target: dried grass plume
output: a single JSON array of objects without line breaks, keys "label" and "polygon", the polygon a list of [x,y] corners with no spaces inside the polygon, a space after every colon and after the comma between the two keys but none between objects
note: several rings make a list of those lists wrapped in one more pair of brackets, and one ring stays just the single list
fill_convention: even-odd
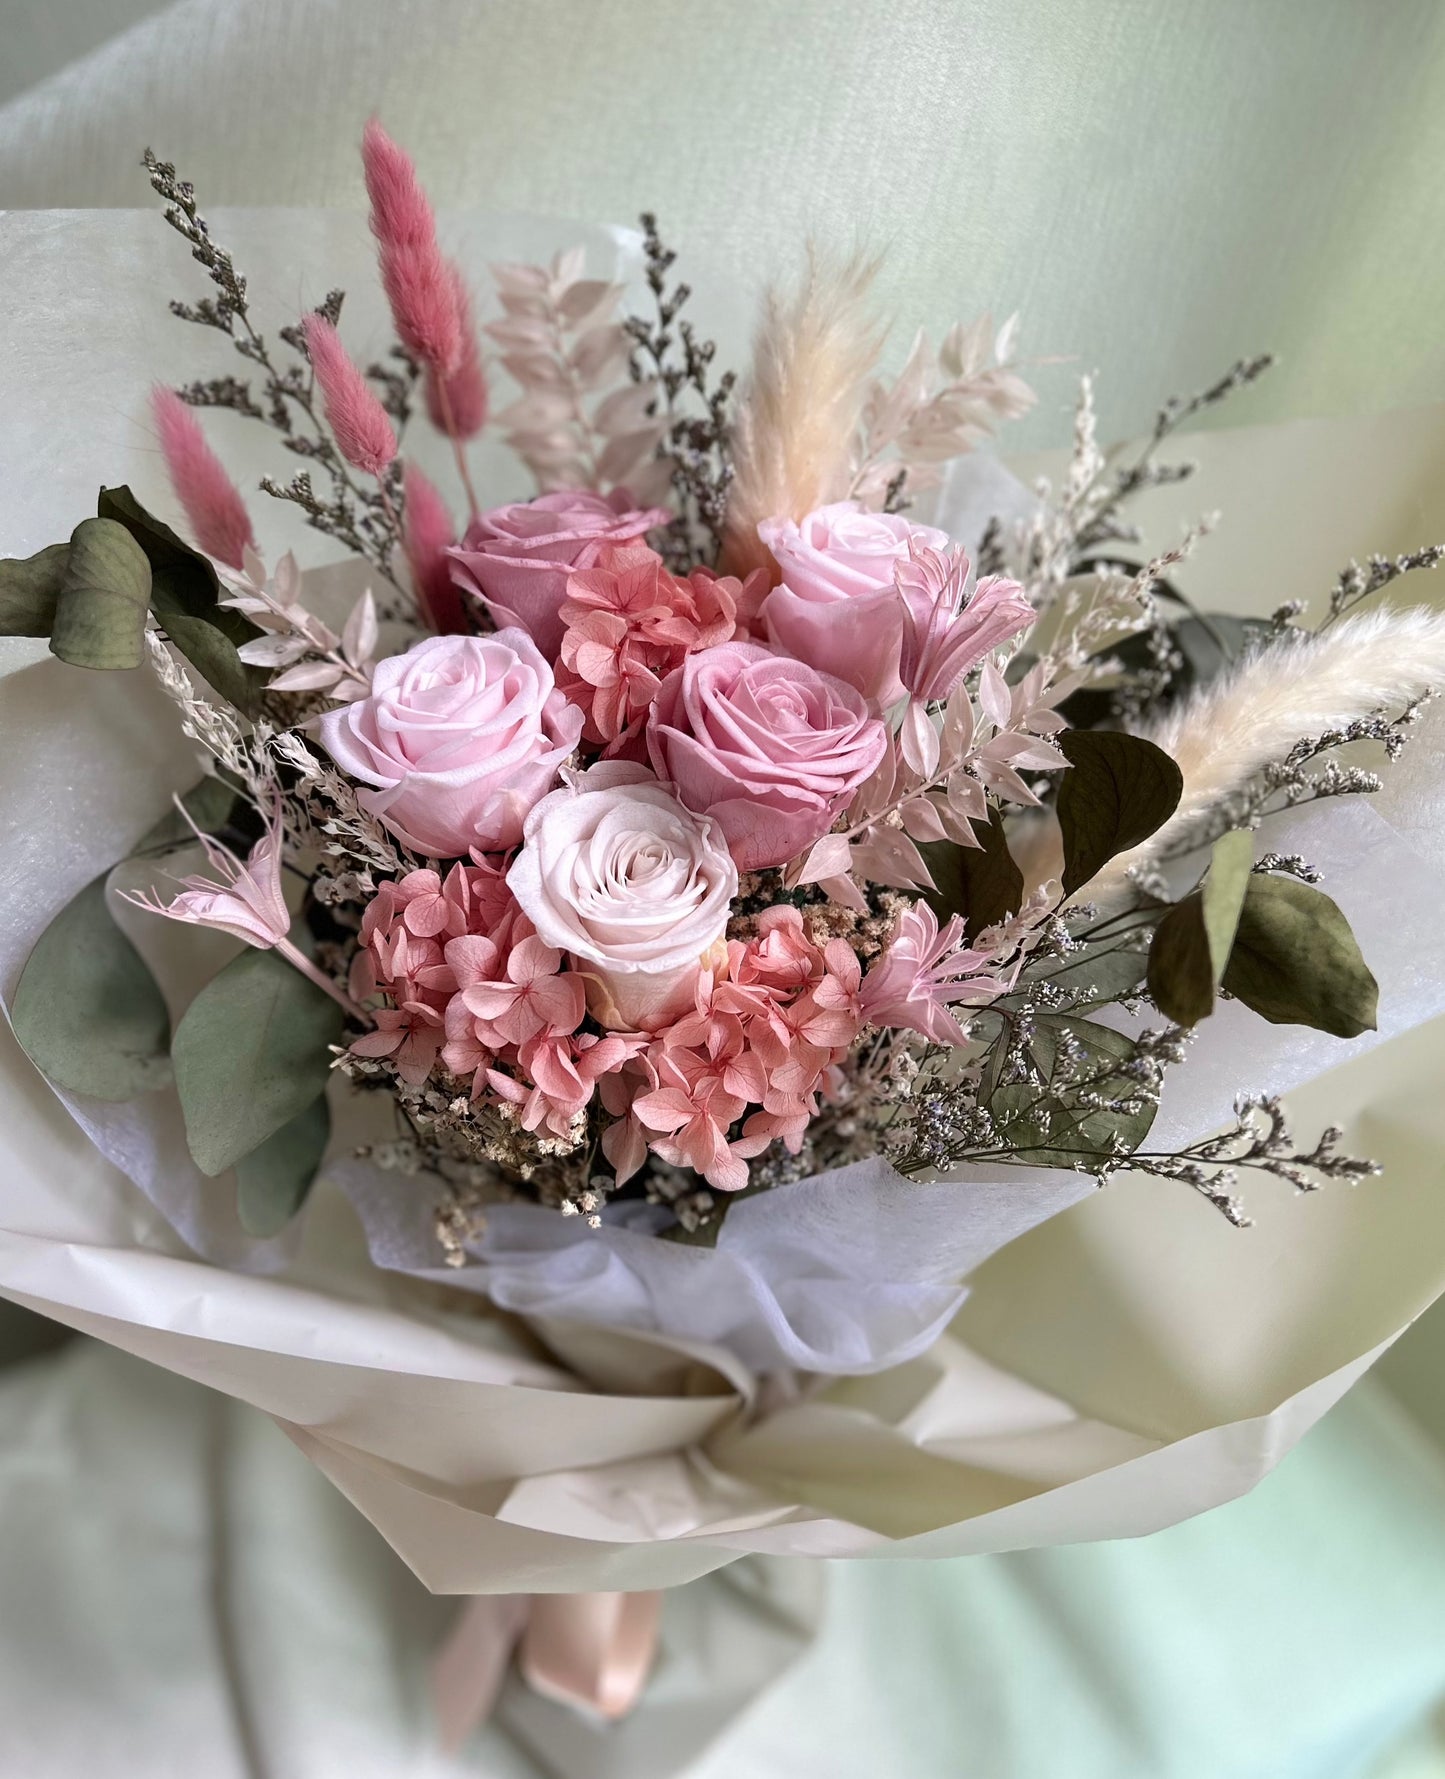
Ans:
[{"label": "dried grass plume", "polygon": [[723,564],[727,572],[743,575],[759,567],[773,569],[771,556],[756,534],[759,522],[779,515],[798,519],[817,506],[846,493],[861,410],[878,357],[884,331],[866,305],[879,262],[858,256],[833,269],[810,248],[805,274],[796,292],[787,297],[774,288],[767,293],[755,342],[751,376],[736,419],[733,441],[734,478],[730,490]]}]

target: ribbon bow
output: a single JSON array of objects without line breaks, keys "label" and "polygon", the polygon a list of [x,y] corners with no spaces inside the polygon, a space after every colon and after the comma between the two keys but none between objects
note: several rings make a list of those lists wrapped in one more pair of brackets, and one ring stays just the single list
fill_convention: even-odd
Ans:
[{"label": "ribbon bow", "polygon": [[523,1678],[538,1694],[616,1720],[636,1705],[655,1656],[662,1595],[656,1591],[633,1593],[608,1592],[575,1594],[474,1596],[464,1604],[434,1662],[432,1677],[433,1699],[444,1747],[454,1753],[491,1712],[514,1652]]}]

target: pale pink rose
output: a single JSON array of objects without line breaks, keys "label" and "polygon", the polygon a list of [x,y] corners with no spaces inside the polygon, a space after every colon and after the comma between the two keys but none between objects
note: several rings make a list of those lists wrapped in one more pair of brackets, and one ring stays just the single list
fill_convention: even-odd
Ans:
[{"label": "pale pink rose", "polygon": [[635,509],[625,489],[614,489],[607,497],[588,490],[560,490],[532,500],[496,508],[471,522],[460,545],[451,550],[452,576],[458,586],[481,597],[499,626],[519,626],[528,632],[550,662],[558,659],[564,627],[559,614],[571,570],[592,568],[603,544],[625,544],[668,522],[673,515],[663,508]]},{"label": "pale pink rose", "polygon": [[946,551],[950,539],[937,529],[911,524],[901,516],[868,512],[855,500],[821,506],[799,522],[777,518],[758,525],[759,536],[778,562],[782,578],[761,607],[761,623],[774,646],[811,666],[850,683],[882,708],[902,697],[899,663],[903,613],[893,589],[895,568],[908,559],[910,542]]},{"label": "pale pink rose", "polygon": [[887,731],[854,687],[752,643],[727,643],[692,655],[663,682],[648,717],[647,744],[653,767],[690,809],[711,815],[720,825],[738,868],[752,871],[795,859],[826,832],[859,785],[877,768],[887,748]]},{"label": "pale pink rose", "polygon": [[577,745],[583,717],[555,689],[551,671],[527,634],[515,628],[484,637],[434,636],[377,665],[370,695],[321,716],[322,741],[342,771],[374,789],[360,793],[359,801],[408,846],[441,859],[509,849],[520,841],[526,812],[552,788],[560,767]]},{"label": "pale pink rose", "polygon": [[544,944],[569,953],[587,980],[588,1008],[603,1025],[616,1030],[656,1029],[693,1005],[703,963],[723,955],[722,941],[738,876],[716,823],[687,809],[644,768],[615,761],[598,764],[537,804],[526,820],[524,845],[507,877],[514,896]]}]

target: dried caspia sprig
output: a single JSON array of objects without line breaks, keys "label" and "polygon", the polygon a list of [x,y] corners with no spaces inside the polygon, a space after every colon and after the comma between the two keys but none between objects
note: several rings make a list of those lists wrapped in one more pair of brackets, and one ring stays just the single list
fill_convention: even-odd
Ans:
[{"label": "dried caspia sprig", "polygon": [[1121,1166],[1190,1185],[1238,1228],[1252,1225],[1234,1191],[1241,1168],[1264,1173],[1290,1184],[1299,1192],[1317,1191],[1328,1182],[1351,1184],[1382,1173],[1379,1163],[1342,1154],[1339,1149],[1344,1134],[1339,1127],[1326,1127],[1312,1150],[1301,1150],[1292,1134],[1282,1104],[1277,1096],[1243,1096],[1235,1102],[1236,1122],[1225,1132],[1170,1153],[1137,1150]]},{"label": "dried caspia sprig", "polygon": [[1020,318],[1014,314],[995,332],[991,317],[985,314],[971,324],[957,323],[948,332],[935,356],[925,332],[918,332],[904,367],[895,378],[874,380],[864,401],[854,450],[855,464],[846,495],[873,509],[897,510],[903,499],[941,483],[941,464],[965,455],[1004,424],[1029,412],[1038,397],[1018,373],[1015,352]]},{"label": "dried caspia sprig", "polygon": [[1326,629],[1352,612],[1362,603],[1405,574],[1437,567],[1445,560],[1445,545],[1432,545],[1391,558],[1373,554],[1364,565],[1352,561],[1340,575],[1329,597],[1328,612],[1319,628]]},{"label": "dried caspia sprig", "polygon": [[670,468],[655,466],[654,453],[667,425],[656,413],[657,389],[645,380],[611,387],[627,374],[631,341],[618,312],[624,286],[585,276],[585,249],[577,247],[556,256],[549,267],[513,263],[491,266],[504,315],[484,330],[501,351],[501,364],[522,392],[496,419],[509,445],[531,470],[542,492],[571,487],[605,490],[624,485],[643,505],[670,482]]},{"label": "dried caspia sprig", "polygon": [[224,576],[233,593],[219,603],[244,613],[268,634],[241,646],[240,658],[248,664],[283,670],[268,682],[271,693],[325,692],[332,700],[346,703],[369,693],[378,637],[377,612],[371,589],[363,590],[339,635],[300,603],[301,573],[290,551],[281,557],[269,578],[261,556],[247,550],[243,573]]},{"label": "dried caspia sprig", "polygon": [[[629,316],[624,324],[634,345],[629,367],[635,384],[649,395],[651,418],[663,420],[664,428],[655,448],[659,471],[665,466],[677,516],[659,539],[661,552],[672,568],[684,573],[700,559],[713,562],[721,552],[732,476],[729,408],[736,380],[731,370],[713,380],[714,342],[700,339],[689,320],[680,315],[692,292],[684,282],[668,288],[668,274],[677,256],[661,242],[654,215],[645,212],[641,218],[644,239],[645,277],[656,307],[654,317]],[[667,498],[653,482],[649,491],[658,499]]]},{"label": "dried caspia sprig", "polygon": [[[208,223],[198,210],[193,186],[147,149],[142,160],[153,188],[165,203],[164,220],[190,245],[192,256],[205,270],[218,294],[192,303],[173,301],[169,308],[178,318],[219,331],[262,376],[259,399],[249,382],[229,377],[185,385],[176,392],[192,406],[225,407],[277,430],[286,449],[316,464],[330,480],[330,498],[319,496],[307,471],[284,483],[267,476],[261,483],[263,491],[300,507],[310,525],[372,562],[384,577],[395,584],[391,566],[400,538],[393,487],[368,488],[356,482],[321,416],[313,377],[300,328],[282,328],[280,337],[295,359],[283,365],[253,321],[245,278],[237,271],[231,254],[212,239]],[[343,293],[333,289],[313,312],[333,327],[340,314]]]}]

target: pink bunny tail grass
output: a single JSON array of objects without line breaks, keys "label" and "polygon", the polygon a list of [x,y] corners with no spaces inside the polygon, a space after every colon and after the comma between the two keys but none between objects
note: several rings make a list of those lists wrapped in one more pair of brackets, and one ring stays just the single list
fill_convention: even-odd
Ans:
[{"label": "pink bunny tail grass", "polygon": [[448,550],[456,542],[452,518],[436,488],[414,464],[406,462],[403,472],[404,515],[403,540],[419,608],[439,634],[461,634],[467,629],[459,591],[451,580]]},{"label": "pink bunny tail grass", "polygon": [[434,212],[419,183],[411,159],[373,117],[365,127],[362,144],[363,169],[371,208],[371,228],[378,242],[381,277],[397,330],[404,346],[438,375],[452,376],[463,360],[463,327],[456,284],[438,246]]},{"label": "pink bunny tail grass", "polygon": [[438,430],[457,439],[472,439],[484,428],[489,412],[489,392],[481,355],[471,296],[460,268],[453,264],[448,267],[454,291],[461,332],[461,355],[455,370],[444,378],[432,369],[428,369],[425,386],[425,400],[429,417]]},{"label": "pink bunny tail grass", "polygon": [[207,441],[192,410],[172,389],[158,385],[152,390],[152,410],[172,487],[185,512],[193,536],[200,549],[215,560],[240,571],[246,549],[254,546],[254,532],[241,495]]},{"label": "pink bunny tail grass", "polygon": [[378,479],[397,454],[397,438],[382,403],[346,351],[333,324],[314,311],[304,318],[303,325],[310,360],[324,399],[326,417],[341,452],[349,463]]}]

